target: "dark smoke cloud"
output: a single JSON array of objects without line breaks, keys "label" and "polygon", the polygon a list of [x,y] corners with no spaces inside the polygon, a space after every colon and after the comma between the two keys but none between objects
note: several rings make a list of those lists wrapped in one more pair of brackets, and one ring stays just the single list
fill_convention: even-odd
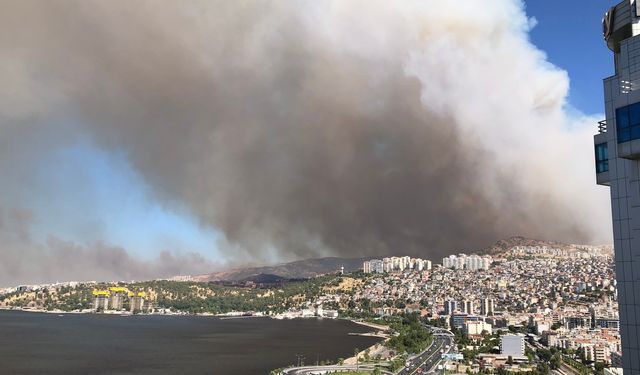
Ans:
[{"label": "dark smoke cloud", "polygon": [[[520,235],[578,242],[609,241],[605,190],[596,190],[592,168],[591,119],[568,117],[563,107],[569,83],[566,74],[549,65],[542,54],[527,42],[528,23],[519,0],[473,1],[463,4],[442,0],[397,3],[372,1],[246,2],[224,1],[155,2],[27,1],[6,1],[0,19],[0,146],[20,144],[40,145],[39,149],[0,151],[7,159],[45,157],[49,149],[79,134],[87,135],[106,150],[124,151],[161,201],[185,203],[203,225],[221,229],[226,238],[220,245],[227,260],[242,262],[328,255],[414,254],[434,258],[456,251],[481,247],[505,236]],[[12,170],[10,163],[0,163],[1,169]]]}]

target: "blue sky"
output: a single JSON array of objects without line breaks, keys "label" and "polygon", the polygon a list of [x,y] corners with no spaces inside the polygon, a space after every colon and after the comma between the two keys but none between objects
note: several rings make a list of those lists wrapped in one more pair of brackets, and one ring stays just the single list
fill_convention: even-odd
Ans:
[{"label": "blue sky", "polygon": [[[170,204],[154,200],[149,188],[129,163],[125,154],[107,153],[94,146],[88,139],[78,138],[72,147],[58,151],[39,167],[36,184],[45,188],[50,194],[34,194],[37,198],[30,203],[34,212],[41,216],[35,219],[33,230],[36,237],[42,239],[51,234],[67,239],[84,243],[100,240],[113,245],[124,246],[130,253],[152,258],[159,250],[193,251],[214,259],[218,258],[216,243],[220,235],[215,230],[202,227],[178,202]],[[569,105],[586,114],[603,113],[602,92],[602,79],[613,73],[612,57],[601,38],[601,19],[605,10],[614,3],[610,1],[558,0],[531,0],[525,2],[527,15],[539,21],[530,34],[531,42],[546,53],[550,62],[568,72],[571,82]],[[75,220],[57,220],[62,217]],[[69,178],[78,175],[82,178]]]},{"label": "blue sky", "polygon": [[526,12],[529,17],[535,17],[539,24],[530,32],[530,38],[533,44],[547,53],[548,60],[555,65],[567,71],[571,80],[570,89],[569,104],[586,114],[603,113],[602,79],[613,74],[613,59],[612,55],[603,42],[601,21],[604,13],[609,7],[620,1],[614,1],[592,0],[588,1],[580,0],[525,0]]}]

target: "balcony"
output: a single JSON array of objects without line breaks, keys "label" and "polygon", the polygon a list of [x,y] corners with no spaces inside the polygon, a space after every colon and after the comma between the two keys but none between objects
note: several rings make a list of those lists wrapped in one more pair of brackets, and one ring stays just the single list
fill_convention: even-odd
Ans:
[{"label": "balcony", "polygon": [[598,130],[599,134],[603,134],[607,132],[607,124],[606,120],[603,120],[598,122]]}]

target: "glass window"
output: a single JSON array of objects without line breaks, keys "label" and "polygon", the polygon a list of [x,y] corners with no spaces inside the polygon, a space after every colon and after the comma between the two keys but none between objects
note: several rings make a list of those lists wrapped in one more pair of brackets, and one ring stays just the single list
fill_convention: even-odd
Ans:
[{"label": "glass window", "polygon": [[634,104],[629,106],[629,126],[633,127],[636,126],[640,126],[640,103],[636,103]]},{"label": "glass window", "polygon": [[629,129],[625,129],[623,130],[619,130],[618,135],[618,143],[630,141],[631,140],[630,136],[630,132]]},{"label": "glass window", "polygon": [[617,140],[618,143],[626,142],[631,140],[640,139],[640,102],[634,104],[616,109],[616,118]]},{"label": "glass window", "polygon": [[601,143],[595,145],[595,151],[596,173],[607,172],[609,170],[608,161],[608,150],[607,143]]},{"label": "glass window", "polygon": [[628,106],[626,107],[618,108],[616,111],[616,120],[617,128],[620,129],[625,129],[629,127],[629,118],[628,113],[629,108]]}]

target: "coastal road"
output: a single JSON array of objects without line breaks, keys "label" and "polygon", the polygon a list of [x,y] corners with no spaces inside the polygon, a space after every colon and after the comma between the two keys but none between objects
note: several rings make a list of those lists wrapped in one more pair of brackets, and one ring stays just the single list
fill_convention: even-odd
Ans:
[{"label": "coastal road", "polygon": [[[425,373],[432,370],[441,360],[441,353],[448,352],[454,347],[454,336],[450,331],[430,328],[434,335],[434,339],[430,346],[421,353],[409,359],[409,365],[394,373],[382,368],[381,367],[382,374],[391,375],[411,375]],[[307,366],[285,369],[283,373],[289,375],[309,375],[324,374],[329,372],[360,369],[361,370],[373,370],[375,365],[371,364],[361,364],[357,367],[356,365],[339,365],[317,366]]]},{"label": "coastal road", "polygon": [[410,375],[430,372],[441,360],[441,354],[444,352],[449,352],[454,343],[453,335],[443,334],[434,335],[434,341],[430,347],[418,356],[411,359],[410,361],[410,365],[404,368],[396,374],[401,375]]},{"label": "coastal road", "polygon": [[[323,374],[338,371],[352,370],[354,371],[357,369],[362,370],[366,370],[373,371],[375,366],[367,364],[362,364],[357,367],[356,365],[340,365],[322,366],[318,366],[298,367],[284,370],[283,373],[289,375],[310,375]],[[393,375],[395,374],[385,369],[381,369],[381,373],[387,375]]]}]

